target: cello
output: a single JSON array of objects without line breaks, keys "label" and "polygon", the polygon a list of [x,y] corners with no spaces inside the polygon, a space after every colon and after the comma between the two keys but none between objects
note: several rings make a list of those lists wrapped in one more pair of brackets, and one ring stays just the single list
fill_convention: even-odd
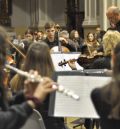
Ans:
[{"label": "cello", "polygon": [[50,49],[50,53],[60,52],[63,53],[69,53],[70,51],[67,47],[63,46],[61,46],[61,51],[59,51],[59,46],[54,46],[54,47]]}]

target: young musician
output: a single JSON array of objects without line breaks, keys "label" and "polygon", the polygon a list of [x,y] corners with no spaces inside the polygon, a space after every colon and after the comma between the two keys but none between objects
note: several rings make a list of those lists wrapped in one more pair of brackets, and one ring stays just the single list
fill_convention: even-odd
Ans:
[{"label": "young musician", "polygon": [[[24,91],[18,94],[16,97],[12,98],[11,102],[8,103],[6,96],[6,91],[4,87],[4,77],[3,70],[5,66],[6,58],[5,60],[6,54],[6,50],[7,36],[5,31],[1,26],[0,29],[0,129],[18,129],[20,128],[24,125],[26,121],[32,113],[34,108],[38,108],[36,107],[46,98],[47,94],[55,90],[55,89],[52,88],[53,82],[48,78],[43,78],[41,83],[35,84],[37,83],[31,83],[30,80],[26,80],[25,87],[26,87]],[[33,85],[36,85],[36,88],[33,89]],[[33,73],[33,75],[37,76],[37,73]],[[14,106],[9,106],[9,103],[13,105]]]},{"label": "young musician", "polygon": [[[41,41],[43,42],[39,42],[31,44],[31,45],[28,50],[25,61],[23,66],[23,70],[25,71],[29,71],[30,69],[37,70],[40,75],[43,76],[52,77],[52,75],[54,71],[53,63],[50,54],[50,50],[48,46],[45,42]],[[38,109],[40,112],[43,118],[46,128],[47,129],[64,129],[64,120],[61,118],[56,118],[48,116],[49,97],[49,95],[44,102]],[[23,83],[25,79],[25,78],[18,75],[16,75],[11,81],[12,90],[16,92],[21,91],[19,90],[24,89]]]},{"label": "young musician", "polygon": [[54,47],[54,46],[58,46],[58,40],[55,34],[55,24],[53,23],[47,23],[45,24],[45,28],[46,36],[47,36],[45,40],[44,41],[46,42],[50,49]]},{"label": "young musician", "polygon": [[111,63],[113,72],[113,76],[112,77],[111,82],[102,88],[97,88],[93,90],[91,95],[93,103],[96,109],[98,114],[99,114],[100,118],[101,129],[120,129],[120,60],[120,41],[116,46],[113,52],[112,57]]}]

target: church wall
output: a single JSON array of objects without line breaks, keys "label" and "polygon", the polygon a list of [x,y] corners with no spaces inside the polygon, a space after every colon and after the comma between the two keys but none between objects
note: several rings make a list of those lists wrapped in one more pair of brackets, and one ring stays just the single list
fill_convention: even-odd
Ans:
[{"label": "church wall", "polygon": [[[37,10],[36,8],[36,13],[38,17],[37,17],[39,21],[38,26],[42,28],[40,29],[43,29],[45,23],[51,21],[60,24],[61,26],[65,26],[65,0],[39,0],[38,3],[40,5],[36,6],[39,8]],[[35,10],[33,6],[34,6],[34,1],[32,1],[32,5],[30,6],[30,0],[13,0],[13,9],[11,19],[12,23],[12,27],[16,28],[16,31],[19,33],[21,33],[25,31],[27,27],[31,26],[35,26],[35,22],[34,20],[35,14]],[[31,6],[31,14],[30,12],[30,8]]]}]

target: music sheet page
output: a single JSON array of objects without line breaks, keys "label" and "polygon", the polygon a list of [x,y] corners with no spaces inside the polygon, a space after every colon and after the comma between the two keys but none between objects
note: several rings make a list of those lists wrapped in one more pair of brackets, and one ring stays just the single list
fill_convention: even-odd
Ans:
[{"label": "music sheet page", "polygon": [[75,100],[74,99],[64,95],[62,93],[56,92],[55,106],[54,115],[57,116],[75,117],[88,118],[97,118],[99,117],[95,110],[90,97],[91,93],[92,90],[97,87],[101,87],[108,83],[110,81],[111,77],[107,77],[89,76],[67,76],[63,75],[58,77],[58,83],[62,85],[66,88],[73,90],[74,92],[80,96],[80,100],[79,101]]}]

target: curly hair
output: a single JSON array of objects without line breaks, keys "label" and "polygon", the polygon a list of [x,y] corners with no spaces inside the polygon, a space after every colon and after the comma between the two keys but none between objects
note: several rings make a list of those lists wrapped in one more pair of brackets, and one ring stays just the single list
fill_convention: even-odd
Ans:
[{"label": "curly hair", "polygon": [[105,55],[108,56],[106,55],[111,55],[111,53],[115,47],[118,42],[120,42],[120,33],[118,31],[114,31],[110,30],[108,31],[107,31],[103,38],[103,43]]}]

